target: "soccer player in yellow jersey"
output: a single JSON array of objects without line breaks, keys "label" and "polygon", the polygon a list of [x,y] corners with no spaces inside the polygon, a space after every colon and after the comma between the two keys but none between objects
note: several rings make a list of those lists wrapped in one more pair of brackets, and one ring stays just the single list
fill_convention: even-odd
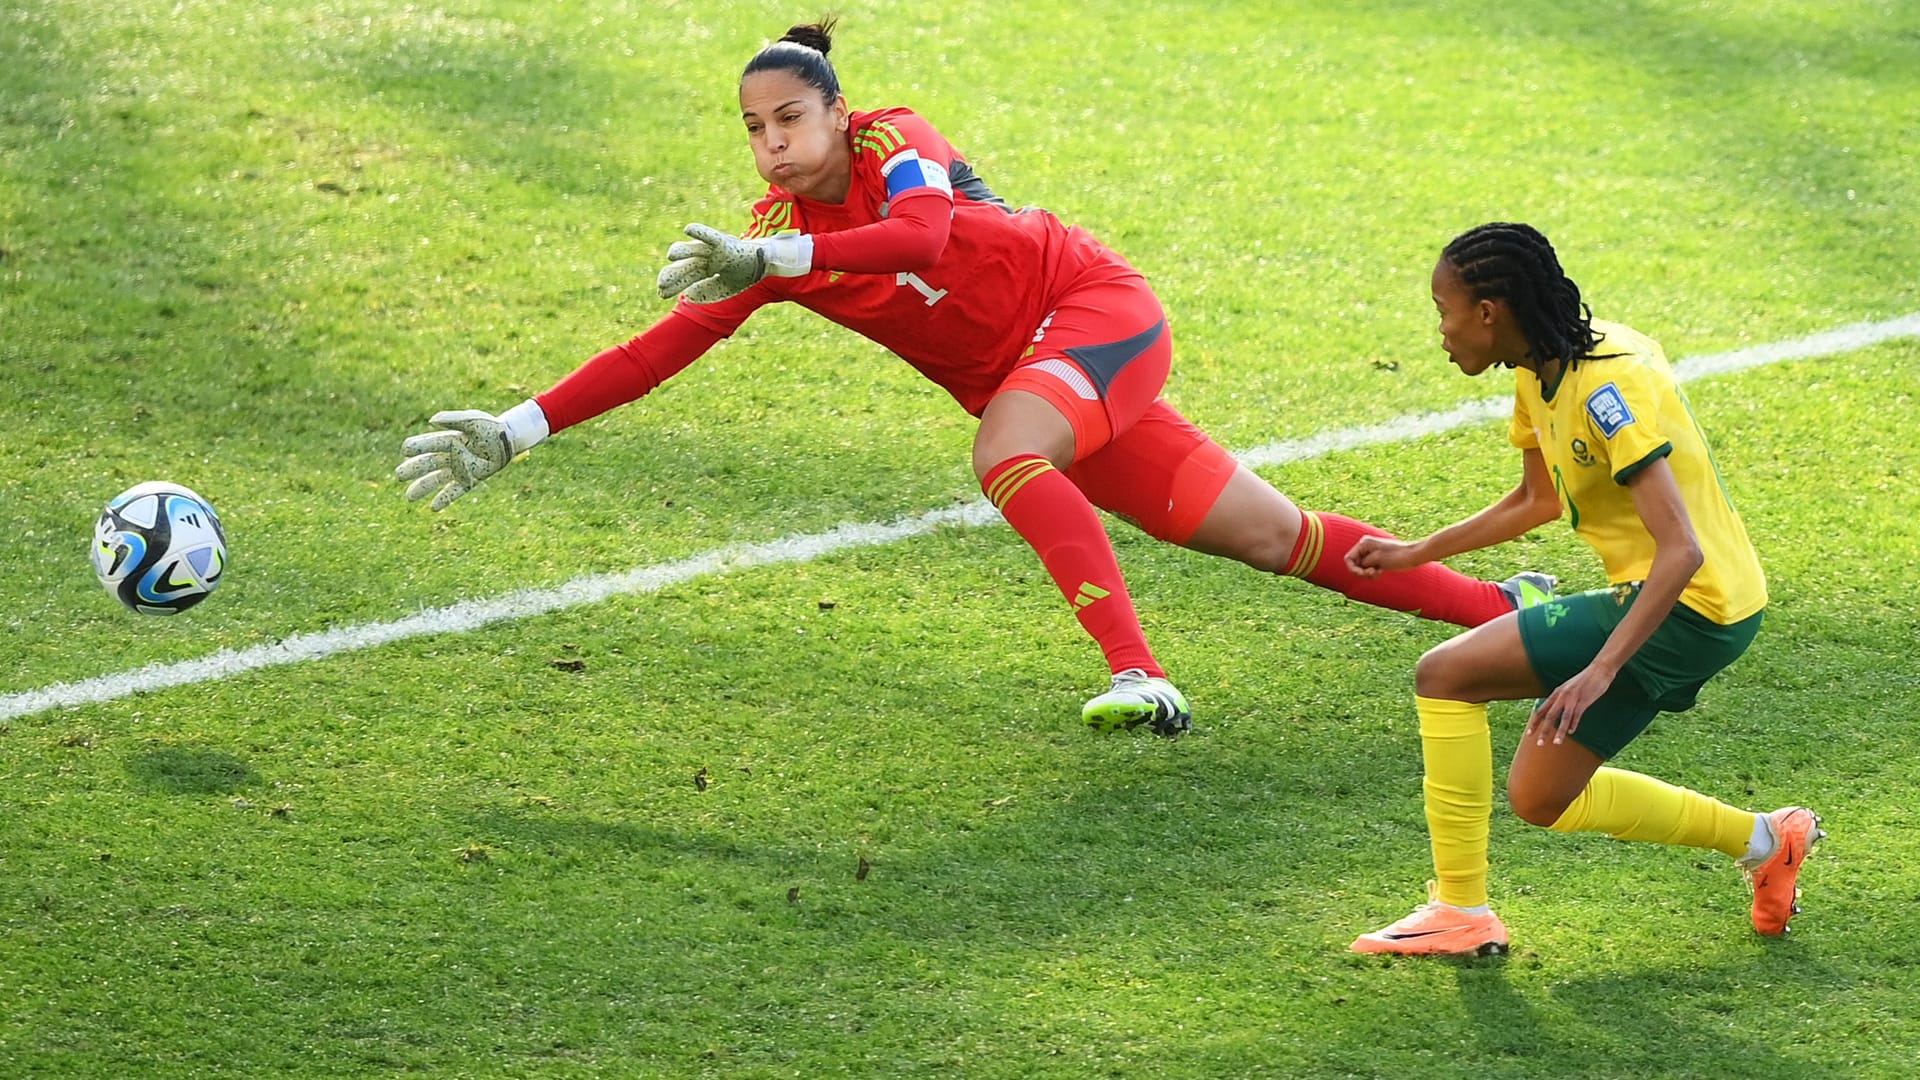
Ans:
[{"label": "soccer player in yellow jersey", "polygon": [[1767,598],[1764,574],[1698,425],[1658,344],[1627,327],[1594,319],[1545,236],[1525,224],[1491,223],[1466,232],[1447,245],[1431,276],[1443,348],[1465,375],[1476,376],[1497,365],[1514,369],[1516,400],[1508,438],[1523,454],[1522,480],[1508,495],[1472,516],[1413,542],[1372,535],[1359,540],[1346,557],[1355,573],[1385,572],[1499,544],[1563,515],[1600,556],[1612,587],[1553,599],[1470,630],[1427,652],[1417,664],[1414,692],[1425,767],[1424,794],[1436,875],[1428,900],[1409,916],[1353,942],[1354,952],[1454,955],[1505,951],[1508,932],[1488,905],[1488,835],[1493,791],[1488,701],[1538,698],[1508,773],[1508,799],[1520,819],[1555,830],[1718,850],[1736,859],[1753,887],[1752,923],[1761,935],[1782,935],[1797,907],[1797,877],[1812,845],[1824,836],[1812,811],[1797,806],[1756,814],[1641,774],[1605,766],[1661,712],[1691,709],[1704,682],[1740,655],[1758,632]]}]

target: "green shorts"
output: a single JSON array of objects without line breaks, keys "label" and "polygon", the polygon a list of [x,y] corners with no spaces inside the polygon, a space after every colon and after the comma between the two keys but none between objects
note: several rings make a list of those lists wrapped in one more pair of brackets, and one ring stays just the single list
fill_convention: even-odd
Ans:
[{"label": "green shorts", "polygon": [[[1645,729],[1657,713],[1690,710],[1706,681],[1741,655],[1758,634],[1764,610],[1731,625],[1719,625],[1683,605],[1678,604],[1625,666],[1608,691],[1587,710],[1572,738],[1609,760]],[[1639,595],[1640,582],[1560,597],[1519,612],[1519,627],[1527,659],[1543,685],[1551,689],[1571,679],[1590,663]]]}]

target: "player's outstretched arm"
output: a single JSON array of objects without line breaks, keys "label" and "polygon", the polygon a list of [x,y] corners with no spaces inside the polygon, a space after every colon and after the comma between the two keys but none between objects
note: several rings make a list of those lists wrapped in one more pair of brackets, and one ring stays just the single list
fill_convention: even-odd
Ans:
[{"label": "player's outstretched arm", "polygon": [[396,479],[410,482],[404,494],[413,502],[432,495],[431,509],[438,512],[505,467],[515,456],[544,440],[550,429],[540,405],[529,400],[499,416],[476,410],[441,411],[429,418],[436,430],[409,437],[401,444],[405,458],[395,470]]},{"label": "player's outstretched arm", "polygon": [[750,307],[721,314],[718,328],[698,322],[676,309],[636,338],[598,353],[550,389],[496,417],[479,410],[444,411],[429,418],[436,429],[407,439],[402,448],[406,458],[394,472],[398,479],[411,482],[405,493],[413,501],[433,495],[432,509],[440,511],[527,450],[560,431],[644,396],[685,368],[733,330],[751,311]]},{"label": "player's outstretched arm", "polygon": [[1515,538],[1558,517],[1561,511],[1558,493],[1540,450],[1534,448],[1523,451],[1523,474],[1521,482],[1504,497],[1471,516],[1415,541],[1403,541],[1387,537],[1363,537],[1344,558],[1349,571],[1364,577],[1440,561],[1462,553],[1490,547]]}]

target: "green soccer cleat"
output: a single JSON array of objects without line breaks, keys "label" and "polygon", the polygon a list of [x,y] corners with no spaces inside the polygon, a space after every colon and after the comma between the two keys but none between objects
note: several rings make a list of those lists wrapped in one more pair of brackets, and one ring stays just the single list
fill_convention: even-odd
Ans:
[{"label": "green soccer cleat", "polygon": [[1516,610],[1522,610],[1546,603],[1555,598],[1556,578],[1543,572],[1523,571],[1498,584],[1499,588]]},{"label": "green soccer cleat", "polygon": [[1110,690],[1090,700],[1083,706],[1082,721],[1098,732],[1131,730],[1146,725],[1156,734],[1166,737],[1174,737],[1191,730],[1191,716],[1186,699],[1167,679],[1148,675],[1141,669],[1129,669],[1113,675]]}]

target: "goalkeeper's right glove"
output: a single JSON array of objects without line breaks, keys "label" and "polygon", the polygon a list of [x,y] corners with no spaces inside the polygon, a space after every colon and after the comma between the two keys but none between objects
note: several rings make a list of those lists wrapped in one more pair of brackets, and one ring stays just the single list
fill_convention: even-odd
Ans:
[{"label": "goalkeeper's right glove", "polygon": [[479,410],[442,411],[429,419],[439,429],[407,438],[401,446],[406,458],[395,470],[396,479],[411,482],[404,494],[414,502],[434,492],[431,509],[438,512],[510,463],[516,455],[543,441],[551,431],[543,409],[531,399],[497,417]]},{"label": "goalkeeper's right glove", "polygon": [[739,294],[767,276],[796,277],[811,273],[814,243],[812,236],[792,233],[766,238],[743,239],[697,223],[686,226],[685,233],[693,239],[674,243],[668,250],[669,263],[657,274],[657,290],[662,300],[681,295],[696,304],[714,303]]}]

